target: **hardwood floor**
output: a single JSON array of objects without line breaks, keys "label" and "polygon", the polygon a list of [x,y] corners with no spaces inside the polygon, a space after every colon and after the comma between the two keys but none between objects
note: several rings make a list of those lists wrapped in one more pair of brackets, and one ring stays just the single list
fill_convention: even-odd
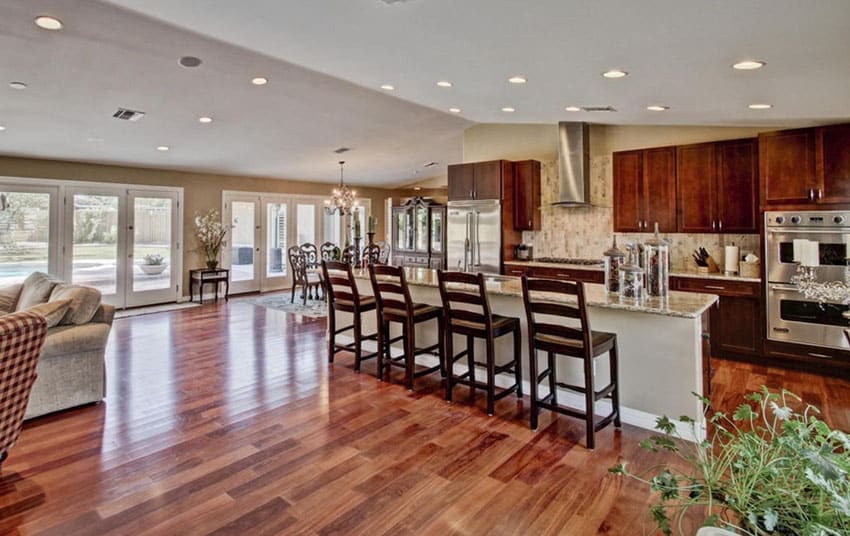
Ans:
[{"label": "hardwood floor", "polygon": [[[458,390],[454,405],[445,404],[438,378],[422,378],[413,394],[398,383],[377,382],[372,359],[355,375],[352,355],[339,353],[335,365],[326,364],[323,320],[297,317],[239,301],[116,320],[108,352],[108,396],[105,402],[28,422],[0,475],[0,533],[65,535],[118,534],[636,534],[652,528],[646,512],[651,499],[644,487],[606,473],[620,458],[646,466],[659,460],[636,446],[650,432],[628,426],[616,433],[610,426],[599,433],[595,452],[583,448],[583,422],[542,412],[539,432],[528,429],[528,403],[509,397],[497,403],[495,418],[485,416],[483,395],[472,401]],[[786,386],[822,407],[829,422],[848,430],[848,381],[720,361],[713,382],[715,404],[728,409],[740,403],[743,393],[764,383],[772,387]]]}]

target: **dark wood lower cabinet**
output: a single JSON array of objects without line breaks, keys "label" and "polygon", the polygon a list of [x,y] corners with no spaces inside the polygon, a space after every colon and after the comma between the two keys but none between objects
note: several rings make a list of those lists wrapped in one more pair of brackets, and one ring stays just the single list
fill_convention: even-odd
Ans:
[{"label": "dark wood lower cabinet", "polygon": [[600,284],[604,282],[604,272],[600,270],[567,268],[543,266],[531,266],[518,264],[504,263],[503,274],[518,277],[524,275],[531,277],[548,278],[562,280],[578,281],[590,283],[598,283]]}]

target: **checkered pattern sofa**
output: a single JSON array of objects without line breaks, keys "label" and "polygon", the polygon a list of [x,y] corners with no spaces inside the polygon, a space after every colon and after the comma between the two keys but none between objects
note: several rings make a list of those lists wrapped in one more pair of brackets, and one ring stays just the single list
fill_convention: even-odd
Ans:
[{"label": "checkered pattern sofa", "polygon": [[19,312],[0,316],[0,464],[5,459],[8,451],[19,437],[32,386],[36,379],[36,370],[39,356],[47,336],[47,324],[45,318],[39,314],[30,312]]}]

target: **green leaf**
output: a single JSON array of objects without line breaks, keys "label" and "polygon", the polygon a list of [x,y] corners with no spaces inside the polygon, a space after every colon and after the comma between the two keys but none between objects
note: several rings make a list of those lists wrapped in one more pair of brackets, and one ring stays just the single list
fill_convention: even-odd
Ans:
[{"label": "green leaf", "polygon": [[765,510],[763,515],[764,525],[765,529],[769,532],[773,532],[775,530],[778,520],[778,514],[771,508]]},{"label": "green leaf", "polygon": [[616,465],[609,468],[608,471],[613,474],[623,475],[627,474],[626,467],[625,463],[621,463]]},{"label": "green leaf", "polygon": [[757,418],[758,414],[754,412],[751,406],[747,404],[741,404],[737,409],[733,415],[733,419],[736,421],[746,421]]},{"label": "green leaf", "polygon": [[656,423],[655,428],[660,431],[666,434],[672,434],[675,430],[675,425],[672,420],[665,416],[661,416],[656,419]]}]

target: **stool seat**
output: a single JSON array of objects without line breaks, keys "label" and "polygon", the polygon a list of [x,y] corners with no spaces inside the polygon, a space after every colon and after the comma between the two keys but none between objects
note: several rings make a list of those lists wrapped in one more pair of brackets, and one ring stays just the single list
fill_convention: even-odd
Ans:
[{"label": "stool seat", "polygon": [[349,312],[354,312],[355,306],[362,312],[376,309],[376,301],[374,297],[370,296],[363,296],[358,299],[356,303],[352,300],[348,300],[338,299],[333,302],[333,309]]},{"label": "stool seat", "polygon": [[[414,303],[412,313],[414,323],[425,321],[442,315],[442,308],[421,303]],[[392,319],[392,321],[403,321],[408,317],[408,313],[405,309],[384,307],[382,311],[382,316],[386,319]]]},{"label": "stool seat", "polygon": [[[487,336],[487,331],[484,323],[465,320],[455,318],[451,320],[450,324],[453,331],[462,334],[470,335],[474,337],[483,338]],[[519,319],[514,317],[507,317],[493,314],[491,317],[491,328],[493,336],[497,337],[511,332],[516,329],[519,323]]]},{"label": "stool seat", "polygon": [[[557,353],[567,354],[569,349],[583,351],[584,346],[582,341],[557,336],[537,333],[534,336],[535,345],[539,350]],[[592,349],[591,353],[594,357],[608,352],[616,342],[616,334],[593,331],[591,334],[591,343]]]}]

